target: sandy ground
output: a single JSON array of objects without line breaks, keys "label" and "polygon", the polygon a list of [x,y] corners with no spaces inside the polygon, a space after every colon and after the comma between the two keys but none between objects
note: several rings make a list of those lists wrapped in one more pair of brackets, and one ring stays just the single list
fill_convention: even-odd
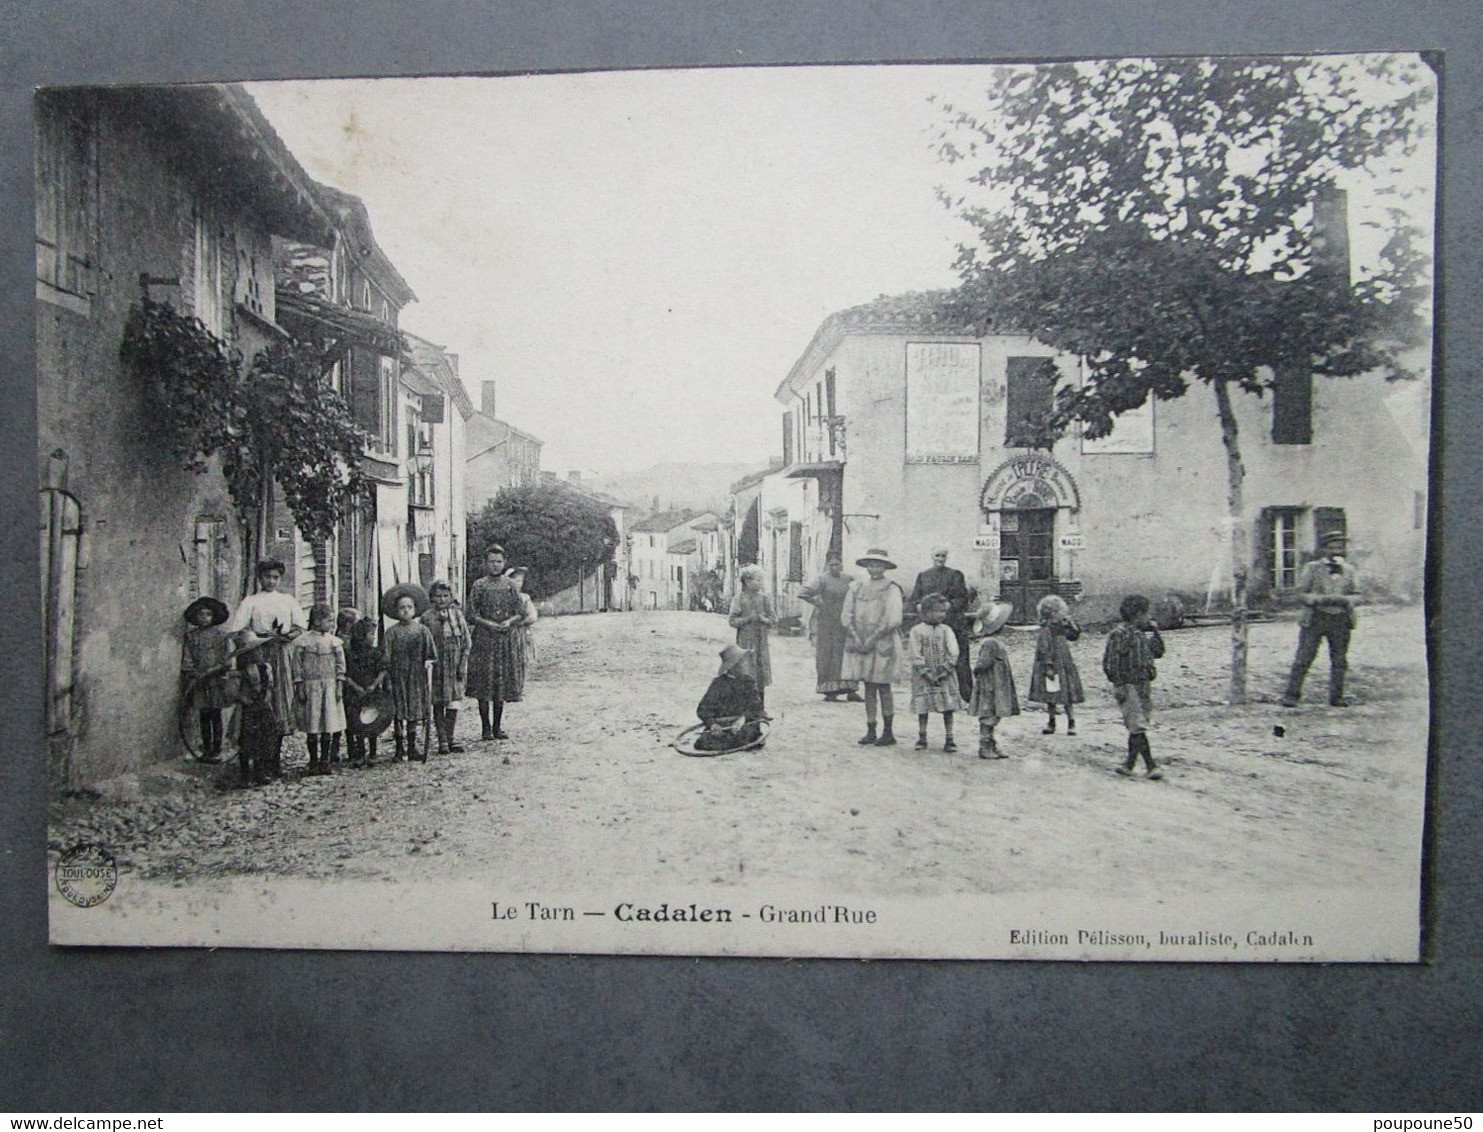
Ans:
[{"label": "sandy ground", "polygon": [[[540,657],[523,702],[508,709],[506,743],[478,743],[475,711],[459,718],[466,752],[416,764],[381,764],[324,778],[300,778],[302,742],[289,746],[289,778],[266,788],[237,789],[234,770],[179,762],[56,803],[52,817],[52,853],[86,840],[109,846],[125,872],[170,886],[243,875],[439,882],[468,879],[499,865],[517,872],[532,890],[599,878],[694,887],[809,884],[834,891],[899,896],[1114,890],[1134,898],[1224,888],[1265,891],[1412,886],[1417,875],[1424,786],[1427,698],[1419,609],[1367,610],[1351,649],[1351,708],[1326,707],[1326,657],[1314,666],[1304,707],[1287,711],[1274,704],[1297,634],[1290,620],[1251,627],[1251,705],[1224,706],[1229,629],[1214,627],[1171,631],[1156,688],[1154,751],[1167,770],[1163,782],[1115,776],[1126,738],[1100,670],[1103,635],[1088,632],[1074,648],[1088,693],[1076,737],[1043,735],[1038,711],[1002,723],[999,736],[1011,759],[985,762],[976,757],[976,720],[958,718],[959,753],[942,752],[941,717],[932,717],[932,749],[913,751],[916,728],[902,688],[896,748],[860,747],[864,708],[814,695],[811,647],[804,638],[774,638],[773,734],[764,750],[712,758],[684,758],[667,745],[692,716],[730,631],[718,615],[660,612],[547,619],[539,627]],[[1034,633],[1005,633],[1023,697]]]}]

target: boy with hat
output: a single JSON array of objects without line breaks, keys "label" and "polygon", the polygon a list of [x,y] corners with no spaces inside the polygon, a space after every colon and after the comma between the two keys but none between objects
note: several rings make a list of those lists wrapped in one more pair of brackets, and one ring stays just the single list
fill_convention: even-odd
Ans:
[{"label": "boy with hat", "polygon": [[1329,702],[1331,706],[1348,706],[1349,702],[1344,696],[1348,646],[1354,624],[1360,585],[1355,570],[1345,559],[1346,539],[1340,532],[1329,532],[1322,540],[1323,556],[1305,566],[1296,590],[1304,604],[1299,621],[1299,641],[1286,688],[1280,702],[1285,707],[1297,707],[1306,675],[1317,654],[1320,640],[1327,639],[1330,663]]},{"label": "boy with hat", "polygon": [[190,625],[183,638],[181,671],[193,707],[197,710],[201,739],[200,762],[212,764],[220,763],[223,738],[223,710],[231,702],[224,678],[231,654],[231,636],[221,627],[230,617],[226,605],[215,597],[200,597],[189,603],[183,616]]},{"label": "boy with hat", "polygon": [[695,749],[705,751],[722,751],[734,749],[754,742],[761,734],[760,720],[765,719],[762,696],[755,679],[751,673],[751,651],[730,643],[720,652],[721,662],[718,674],[711,682],[697,708],[697,715],[708,727],[694,742]]},{"label": "boy with hat", "polygon": [[[886,571],[895,569],[896,565],[884,549],[873,548],[855,562],[867,570],[868,578],[851,582],[841,613],[841,623],[846,633],[845,653],[841,670],[841,679],[862,682],[865,686],[866,733],[858,742],[862,745],[890,746],[896,743],[893,731],[894,705],[892,685],[902,680],[904,645],[902,635],[904,596],[901,587],[884,576]],[[882,718],[882,730],[877,734],[877,712]]]}]

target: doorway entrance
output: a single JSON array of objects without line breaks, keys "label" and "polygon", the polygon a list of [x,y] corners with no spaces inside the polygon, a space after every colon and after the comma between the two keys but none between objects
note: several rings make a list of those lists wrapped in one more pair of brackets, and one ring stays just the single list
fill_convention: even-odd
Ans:
[{"label": "doorway entrance", "polygon": [[1006,509],[1000,513],[1000,598],[1013,604],[1012,622],[1018,624],[1035,623],[1036,606],[1042,597],[1055,591],[1054,566],[1054,508],[1038,509]]}]

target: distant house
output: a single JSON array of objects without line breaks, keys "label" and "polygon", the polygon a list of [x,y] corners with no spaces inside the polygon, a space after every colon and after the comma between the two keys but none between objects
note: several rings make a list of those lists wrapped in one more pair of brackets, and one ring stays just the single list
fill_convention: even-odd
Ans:
[{"label": "distant house", "polygon": [[409,349],[401,373],[408,413],[407,429],[408,455],[405,463],[408,491],[410,536],[419,581],[425,586],[435,578],[450,581],[459,600],[464,597],[467,505],[465,491],[467,422],[474,416],[474,406],[458,375],[458,356],[420,338],[407,334]]},{"label": "distant house", "polygon": [[610,496],[587,487],[582,481],[580,473],[572,471],[566,480],[559,480],[553,472],[542,472],[542,480],[564,491],[569,491],[606,509],[614,525],[616,540],[612,561],[595,562],[582,568],[581,577],[543,602],[543,608],[553,613],[616,612],[631,609],[629,578],[629,551],[627,543],[627,505]]},{"label": "distant house", "polygon": [[465,461],[466,504],[469,511],[478,512],[504,488],[521,486],[538,482],[541,476],[541,455],[543,441],[496,416],[496,382],[481,382],[481,400],[478,410],[468,419]]},{"label": "distant house", "polygon": [[686,608],[687,593],[685,573],[687,558],[670,553],[675,546],[694,540],[688,524],[697,516],[689,511],[661,512],[634,523],[630,529],[630,559],[635,597],[632,608],[647,610]]}]

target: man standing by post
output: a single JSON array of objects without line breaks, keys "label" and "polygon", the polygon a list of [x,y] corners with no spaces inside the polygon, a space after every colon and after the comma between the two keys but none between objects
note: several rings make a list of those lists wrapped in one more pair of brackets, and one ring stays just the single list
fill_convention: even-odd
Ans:
[{"label": "man standing by post", "polygon": [[1355,606],[1358,600],[1359,586],[1355,570],[1344,558],[1346,543],[1343,533],[1329,532],[1322,539],[1323,556],[1305,566],[1297,590],[1303,603],[1297,650],[1281,704],[1286,707],[1297,707],[1306,673],[1318,653],[1320,639],[1327,639],[1330,662],[1329,702],[1331,706],[1349,706],[1344,694],[1348,647],[1355,620]]},{"label": "man standing by post", "polygon": [[959,571],[946,566],[949,550],[945,545],[938,545],[932,550],[933,566],[918,574],[907,604],[910,612],[917,613],[921,600],[930,594],[939,594],[947,600],[948,606],[945,623],[953,633],[959,649],[956,671],[962,699],[966,702],[972,698],[973,682],[970,659],[970,620],[968,614],[970,596],[964,575]]}]

